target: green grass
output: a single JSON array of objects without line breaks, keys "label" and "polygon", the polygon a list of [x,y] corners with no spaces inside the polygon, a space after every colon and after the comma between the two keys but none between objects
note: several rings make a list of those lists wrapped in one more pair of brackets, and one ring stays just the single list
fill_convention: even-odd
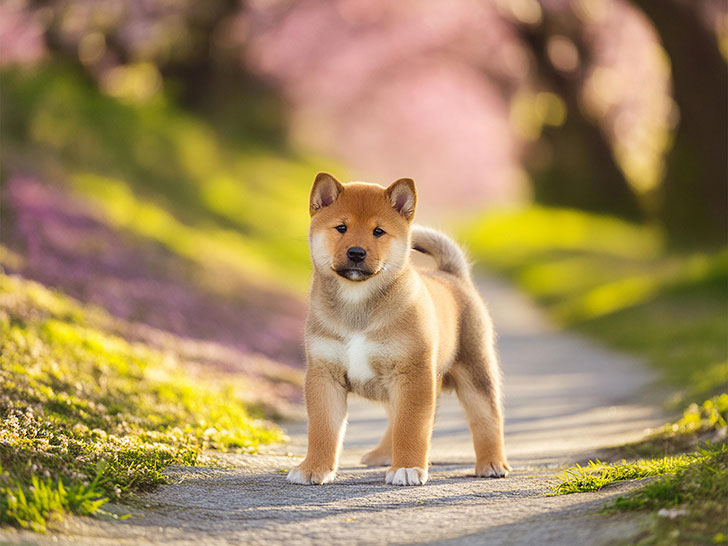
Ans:
[{"label": "green grass", "polygon": [[65,513],[75,513],[81,515],[95,515],[107,501],[98,485],[100,472],[90,484],[78,483],[65,487],[63,480],[40,479],[36,476],[32,476],[29,485],[19,480],[10,479],[8,486],[2,489],[3,498],[2,503],[3,514],[2,521],[14,523],[23,528],[38,532],[46,532],[49,521],[56,521],[61,519]]},{"label": "green grass", "polygon": [[667,436],[675,436],[699,434],[706,432],[715,432],[723,430],[728,426],[727,422],[728,418],[728,394],[724,393],[704,402],[700,405],[693,403],[685,410],[682,417],[675,423],[666,425],[660,430],[656,434],[662,437]]},{"label": "green grass", "polygon": [[674,473],[664,475],[628,496],[617,498],[605,508],[605,512],[620,512],[638,510],[650,510],[654,512],[650,527],[640,538],[639,544],[728,544],[728,448],[724,445],[701,451],[705,455],[699,464],[691,465]]},{"label": "green grass", "polygon": [[[112,225],[153,240],[202,267],[214,279],[221,269],[301,294],[307,286],[309,263],[306,239],[308,220],[308,194],[316,171],[344,169],[320,158],[304,156],[281,145],[278,149],[252,139],[242,126],[237,139],[219,132],[203,118],[184,111],[163,96],[144,103],[129,103],[104,95],[78,71],[58,63],[32,70],[6,69],[0,72],[0,101],[14,106],[5,110],[0,130],[3,146],[0,152],[5,173],[14,171],[29,172],[55,184],[61,184],[91,202],[102,217]],[[242,119],[247,105],[241,101]]]},{"label": "green grass", "polygon": [[546,308],[556,321],[567,327],[576,329],[616,347],[645,357],[679,393],[673,403],[678,406],[700,401],[726,390],[728,379],[728,253],[725,248],[678,254],[669,251],[659,230],[608,217],[579,211],[532,207],[520,210],[498,212],[477,219],[462,227],[461,234],[476,261],[491,267],[514,281]]},{"label": "green grass", "polygon": [[685,457],[692,460],[687,464],[679,464],[658,474],[664,475],[629,496],[617,498],[614,502],[614,508],[620,510],[653,509],[676,506],[692,500],[728,502],[728,447],[725,443],[699,450]]},{"label": "green grass", "polygon": [[[603,508],[603,512],[652,511],[650,525],[635,542],[642,544],[672,544],[679,542],[711,544],[728,537],[728,445],[726,441],[728,410],[728,393],[706,401],[701,405],[692,404],[678,421],[666,425],[639,443],[616,448],[615,452],[634,454],[692,449],[679,455],[666,455],[629,462],[624,460],[611,464],[594,461],[585,466],[577,465],[564,471],[554,489],[555,494],[565,494],[597,491],[615,482],[652,477],[656,478],[628,495],[618,497]],[[696,443],[707,437],[716,442],[702,443],[702,447],[695,447]]]},{"label": "green grass", "polygon": [[253,418],[239,398],[241,385],[229,377],[224,385],[204,376],[191,374],[188,364],[178,361],[174,355],[155,351],[142,344],[130,343],[112,332],[114,320],[99,309],[89,309],[77,301],[20,278],[0,274],[0,522],[38,531],[65,513],[91,514],[108,499],[119,499],[166,482],[162,469],[171,464],[196,464],[202,449],[254,451],[259,445],[282,439],[277,427]]},{"label": "green grass", "polygon": [[555,487],[555,494],[566,494],[598,491],[610,484],[620,481],[632,480],[671,473],[702,461],[706,458],[697,453],[670,456],[648,460],[644,459],[628,463],[624,460],[618,463],[604,463],[598,460],[589,462],[586,466],[576,465],[565,470],[560,478],[561,482]]},{"label": "green grass", "polygon": [[586,467],[576,466],[566,470],[555,490],[557,494],[597,491],[614,482],[654,477],[649,483],[625,496],[620,496],[608,503],[603,509],[603,513],[638,511],[652,511],[649,526],[631,543],[646,544],[718,544],[728,542],[728,444],[722,443],[707,446],[686,454],[626,463],[605,464],[598,461],[589,463]]},{"label": "green grass", "polygon": [[[728,394],[724,394],[705,401],[702,405],[691,404],[678,421],[665,425],[645,438],[641,443],[617,447],[616,452],[631,454],[640,453],[648,453],[655,456],[631,462],[605,463],[598,460],[589,462],[587,466],[577,465],[565,470],[554,492],[559,494],[596,491],[613,482],[669,474],[689,467],[702,468],[695,464],[712,458],[726,450],[725,438],[728,431]],[[690,453],[676,455],[661,454],[667,445],[671,448],[675,446],[682,447],[692,446],[692,450],[682,449]],[[697,447],[695,443],[708,437],[708,442],[702,442],[708,449]]]}]

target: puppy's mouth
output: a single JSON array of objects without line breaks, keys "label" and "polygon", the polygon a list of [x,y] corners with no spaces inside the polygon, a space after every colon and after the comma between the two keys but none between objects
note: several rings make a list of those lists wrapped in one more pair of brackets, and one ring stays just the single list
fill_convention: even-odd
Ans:
[{"label": "puppy's mouth", "polygon": [[363,281],[369,279],[375,273],[367,269],[357,268],[339,268],[334,271],[340,276],[352,281]]}]

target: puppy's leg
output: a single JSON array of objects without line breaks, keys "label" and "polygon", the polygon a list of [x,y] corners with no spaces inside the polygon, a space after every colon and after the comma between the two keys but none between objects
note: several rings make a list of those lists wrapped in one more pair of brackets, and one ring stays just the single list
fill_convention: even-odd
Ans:
[{"label": "puppy's leg", "polygon": [[338,466],[338,458],[343,436],[347,411],[347,392],[343,384],[336,379],[327,367],[310,364],[306,376],[304,389],[308,418],[308,444],[307,455],[303,462],[289,471],[287,479],[292,482],[306,485],[327,483],[333,480]]},{"label": "puppy's leg", "polygon": [[393,389],[393,410],[392,439],[393,443],[392,462],[386,474],[386,483],[396,485],[424,485],[428,478],[428,458],[435,412],[436,394],[434,375],[434,364],[427,370],[418,370],[414,378],[412,372],[400,375]]},{"label": "puppy's leg", "polygon": [[393,413],[389,404],[385,405],[389,419],[386,430],[377,447],[365,454],[361,459],[361,463],[368,466],[384,466],[391,465],[392,461],[392,446],[393,424]]},{"label": "puppy's leg", "polygon": [[498,377],[493,377],[497,372],[497,367],[490,367],[484,357],[482,360],[472,360],[466,363],[456,363],[450,371],[458,398],[465,411],[472,434],[476,456],[475,474],[479,477],[507,477],[510,467],[506,460],[504,451],[503,422],[499,391]]}]

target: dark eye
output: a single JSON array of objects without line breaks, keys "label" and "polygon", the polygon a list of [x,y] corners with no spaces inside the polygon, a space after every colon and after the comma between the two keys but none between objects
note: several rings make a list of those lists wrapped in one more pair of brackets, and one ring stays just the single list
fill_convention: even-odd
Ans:
[{"label": "dark eye", "polygon": [[385,231],[378,227],[373,230],[373,235],[376,237],[380,237],[385,234]]},{"label": "dark eye", "polygon": [[344,225],[342,224],[335,227],[335,228],[338,232],[343,234],[344,233],[347,231],[347,227]]}]

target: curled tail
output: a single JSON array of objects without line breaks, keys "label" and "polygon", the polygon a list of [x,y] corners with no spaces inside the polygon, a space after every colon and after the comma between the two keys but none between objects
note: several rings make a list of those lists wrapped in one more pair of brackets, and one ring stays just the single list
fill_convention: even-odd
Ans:
[{"label": "curled tail", "polygon": [[429,255],[436,261],[439,270],[452,274],[463,279],[470,279],[470,267],[463,251],[453,240],[443,233],[433,229],[417,225],[412,226],[412,248],[418,251]]}]

